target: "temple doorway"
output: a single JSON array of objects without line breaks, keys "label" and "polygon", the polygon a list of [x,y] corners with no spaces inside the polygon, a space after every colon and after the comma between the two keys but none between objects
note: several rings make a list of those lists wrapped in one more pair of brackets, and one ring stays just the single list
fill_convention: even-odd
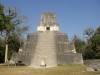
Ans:
[{"label": "temple doorway", "polygon": [[46,30],[49,31],[50,31],[50,27],[46,27]]}]

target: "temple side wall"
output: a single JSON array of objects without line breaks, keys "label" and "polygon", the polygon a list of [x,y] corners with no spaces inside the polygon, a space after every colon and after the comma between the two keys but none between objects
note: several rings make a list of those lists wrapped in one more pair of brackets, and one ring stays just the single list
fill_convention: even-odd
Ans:
[{"label": "temple side wall", "polygon": [[73,43],[71,42],[69,42],[67,35],[68,34],[62,33],[58,33],[57,42],[57,50],[58,54],[61,53],[59,54],[70,53],[76,53],[75,47]]},{"label": "temple side wall", "polygon": [[84,64],[89,66],[93,65],[100,66],[100,60],[84,60]]},{"label": "temple side wall", "polygon": [[23,50],[21,51],[19,51],[18,54],[18,61],[20,61],[24,64],[26,65],[30,65],[32,56],[33,55],[36,44],[37,38],[37,34],[36,33],[28,35],[26,43],[21,49]]},{"label": "temple side wall", "polygon": [[80,53],[68,53],[66,54],[60,54],[57,56],[57,60],[58,64],[64,64],[62,65],[71,64],[83,64],[82,54]]},{"label": "temple side wall", "polygon": [[58,64],[83,64],[83,60],[82,55],[81,53],[76,53],[75,48],[73,43],[69,42],[67,35],[68,34],[60,33],[59,32],[57,39],[58,40],[57,43],[57,60]]}]

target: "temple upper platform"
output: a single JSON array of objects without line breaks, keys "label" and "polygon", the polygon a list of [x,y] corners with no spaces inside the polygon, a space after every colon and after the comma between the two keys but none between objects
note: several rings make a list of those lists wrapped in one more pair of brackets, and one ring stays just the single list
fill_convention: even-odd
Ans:
[{"label": "temple upper platform", "polygon": [[59,31],[59,27],[57,22],[56,19],[56,15],[53,13],[44,13],[41,15],[41,19],[39,25],[37,27],[37,31]]}]

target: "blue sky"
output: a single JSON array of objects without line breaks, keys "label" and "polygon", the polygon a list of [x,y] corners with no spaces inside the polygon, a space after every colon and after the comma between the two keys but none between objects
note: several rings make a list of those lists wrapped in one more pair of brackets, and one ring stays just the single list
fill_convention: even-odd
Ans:
[{"label": "blue sky", "polygon": [[72,38],[74,34],[75,34],[82,38],[84,37],[83,34],[84,30],[87,28],[91,27],[95,29],[96,28],[99,26],[100,26],[100,0],[0,0],[0,3],[4,4],[7,8],[8,6],[11,7],[17,7],[19,10],[19,14],[28,17],[27,21],[24,23],[27,24],[31,27],[30,28],[29,33],[36,32],[37,26],[39,23],[41,15],[44,12],[54,12],[56,14],[57,20],[58,23],[60,27],[60,31],[63,32],[67,33],[70,39]]}]

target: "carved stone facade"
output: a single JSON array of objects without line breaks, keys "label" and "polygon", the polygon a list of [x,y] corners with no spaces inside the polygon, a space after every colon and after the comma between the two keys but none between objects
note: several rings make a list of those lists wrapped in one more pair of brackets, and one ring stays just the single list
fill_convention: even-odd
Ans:
[{"label": "carved stone facade", "polygon": [[[38,26],[37,27],[37,31],[36,33],[32,33],[28,35],[27,40],[26,42],[17,54],[17,59],[18,57],[17,61],[22,61],[22,63],[28,66],[40,68],[41,67],[53,67],[58,65],[59,64],[83,64],[83,62],[82,55],[80,53],[76,53],[75,48],[73,43],[69,41],[66,33],[63,33],[59,32],[59,27],[57,22],[56,21],[56,17],[54,13],[43,13],[41,17],[41,20]],[[12,61],[14,59],[13,57]]]},{"label": "carved stone facade", "polygon": [[37,28],[37,31],[49,31],[47,30],[54,31],[59,31],[59,27],[56,21],[56,17],[55,14],[51,13],[43,13],[41,17],[41,19],[40,23]]}]

